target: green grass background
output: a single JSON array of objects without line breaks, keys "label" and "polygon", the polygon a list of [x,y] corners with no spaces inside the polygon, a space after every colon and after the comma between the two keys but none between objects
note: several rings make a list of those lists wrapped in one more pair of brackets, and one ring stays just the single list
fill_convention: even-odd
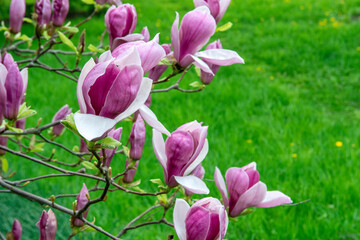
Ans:
[{"label": "green grass background", "polygon": [[[246,64],[221,67],[214,80],[204,91],[194,94],[175,92],[153,94],[152,109],[162,123],[171,131],[186,122],[197,120],[209,127],[208,136],[210,150],[203,164],[206,170],[205,179],[212,179],[215,165],[219,167],[224,175],[228,167],[240,167],[252,161],[257,162],[262,181],[266,183],[269,190],[279,190],[290,196],[294,202],[311,201],[292,207],[278,207],[270,209],[255,209],[254,213],[230,222],[226,239],[360,239],[360,163],[359,159],[360,129],[358,124],[360,117],[359,103],[360,71],[360,0],[245,0],[241,1],[233,0],[220,25],[230,21],[235,25],[228,31],[216,33],[212,40],[221,39],[224,48],[235,50],[245,59]],[[34,126],[39,116],[43,117],[43,123],[49,122],[58,108],[67,103],[76,111],[78,107],[76,97],[76,84],[65,79],[37,69],[30,69],[27,102],[38,111],[38,116],[30,118],[27,126]],[[132,196],[119,191],[110,194],[107,201],[91,207],[88,217],[108,231],[115,234],[133,218],[153,204],[156,198]],[[170,42],[170,28],[177,10],[181,16],[193,8],[192,1],[148,1],[134,0],[138,15],[137,33],[147,25],[152,36],[159,31],[161,43]],[[35,225],[43,208],[37,204],[9,194],[0,194],[0,233],[9,232],[14,216],[23,224],[23,239],[37,239],[39,234]],[[152,150],[151,131],[149,127],[143,156],[135,179],[142,179],[141,187],[149,191],[157,191],[148,179],[163,178],[163,171]],[[76,177],[58,179],[49,179],[29,184],[25,190],[48,197],[52,194],[80,192],[82,179]],[[176,232],[167,226],[157,225],[130,231],[122,238],[127,239],[163,239]],[[14,179],[18,179],[48,173],[48,169],[8,155],[11,170],[18,171]],[[88,43],[97,41],[104,28],[103,18],[100,16],[86,26]],[[70,232],[68,216],[55,211],[58,221],[58,239],[66,239]],[[58,141],[70,146],[79,142],[69,131]],[[122,171],[125,159],[118,155],[112,162],[113,172]],[[102,234],[86,233],[74,239],[106,239]],[[57,149],[56,158],[70,162],[77,160]],[[212,196],[221,198],[213,181],[206,181]],[[130,127],[129,123],[125,121],[122,142],[126,142]],[[71,208],[71,200],[60,199],[59,202]],[[187,83],[197,79],[195,73],[189,73]],[[335,145],[337,141],[344,143],[340,148]],[[24,31],[31,34],[31,29],[25,27]],[[94,181],[87,181],[89,187]],[[95,198],[98,194],[90,194]],[[84,56],[83,63],[88,59]]]}]

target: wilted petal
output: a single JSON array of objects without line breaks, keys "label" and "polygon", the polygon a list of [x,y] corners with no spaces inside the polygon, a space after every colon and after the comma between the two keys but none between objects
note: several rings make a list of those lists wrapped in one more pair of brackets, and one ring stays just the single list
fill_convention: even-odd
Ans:
[{"label": "wilted petal", "polygon": [[117,122],[116,120],[99,116],[88,114],[75,113],[74,116],[75,125],[80,135],[89,141],[95,141],[105,137],[108,132],[114,127]]},{"label": "wilted petal", "polygon": [[192,176],[179,177],[181,176],[174,176],[175,180],[188,191],[189,191],[196,194],[209,194],[209,190],[204,182],[199,178],[191,175]]},{"label": "wilted petal", "polygon": [[174,227],[177,234],[180,240],[187,240],[186,235],[186,228],[185,221],[187,213],[190,208],[190,207],[185,200],[181,199],[176,199],[175,205],[174,208],[173,217]]},{"label": "wilted petal", "polygon": [[286,195],[279,191],[267,191],[265,197],[262,202],[256,205],[256,207],[266,208],[271,207],[279,206],[280,205],[293,203],[290,197]]}]

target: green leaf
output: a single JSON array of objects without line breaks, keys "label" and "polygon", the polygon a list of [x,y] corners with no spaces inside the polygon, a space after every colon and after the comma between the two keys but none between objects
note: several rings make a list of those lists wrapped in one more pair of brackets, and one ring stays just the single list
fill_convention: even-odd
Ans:
[{"label": "green leaf", "polygon": [[71,40],[65,35],[61,32],[59,31],[57,32],[62,42],[68,46],[77,54],[77,50],[75,46]]},{"label": "green leaf", "polygon": [[155,184],[159,186],[164,186],[164,185],[161,179],[151,179],[150,181]]},{"label": "green leaf", "polygon": [[20,106],[19,111],[17,118],[17,120],[18,120],[22,119],[27,118],[36,114],[37,112],[35,110],[29,109],[32,107],[27,107],[25,102]]},{"label": "green leaf", "polygon": [[230,29],[232,26],[233,25],[232,22],[227,22],[227,23],[217,28],[215,32],[220,32],[218,31],[223,32],[224,32]]},{"label": "green leaf", "polygon": [[204,85],[202,83],[198,81],[195,81],[189,84],[191,87],[198,88],[200,88]]},{"label": "green leaf", "polygon": [[38,143],[40,144],[36,144],[31,148],[31,152],[40,152],[44,150],[42,147],[43,147],[45,143]]},{"label": "green leaf", "polygon": [[71,27],[65,26],[67,27],[62,27],[72,33],[76,33],[80,30],[76,27]]},{"label": "green leaf", "polygon": [[8,125],[8,129],[12,132],[18,133],[22,133],[24,131],[22,129],[9,126]]},{"label": "green leaf", "polygon": [[24,16],[23,21],[28,23],[33,24],[33,20],[31,18],[27,18],[25,17]]},{"label": "green leaf", "polygon": [[88,49],[92,52],[102,53],[106,51],[105,50],[101,48],[100,49],[95,46],[91,44],[88,46]]},{"label": "green leaf", "polygon": [[117,147],[121,146],[121,142],[120,142],[109,136],[107,137],[103,139],[102,139],[101,143],[101,147],[103,148],[114,149]]},{"label": "green leaf", "polygon": [[2,168],[4,172],[7,172],[9,168],[8,162],[4,156],[2,156],[1,158],[0,156],[1,165],[2,163]]},{"label": "green leaf", "polygon": [[144,190],[137,186],[131,188],[134,190],[142,193],[146,192]]},{"label": "green leaf", "polygon": [[50,39],[50,37],[47,32],[48,31],[43,31],[43,33],[42,34],[45,39],[48,40]]},{"label": "green leaf", "polygon": [[70,113],[72,114],[67,115],[65,120],[62,120],[61,123],[62,124],[67,128],[76,134],[79,135],[79,134],[75,125],[74,118],[74,113]]},{"label": "green leaf", "polygon": [[91,5],[95,4],[95,1],[93,0],[82,0],[82,2],[84,2],[86,4]]},{"label": "green leaf", "polygon": [[126,187],[130,187],[134,188],[141,184],[141,179],[140,179],[136,181],[125,185]]},{"label": "green leaf", "polygon": [[87,161],[83,161],[81,164],[87,169],[98,171],[98,168],[92,163]]},{"label": "green leaf", "polygon": [[201,77],[201,69],[199,67],[195,67],[195,71],[197,76],[200,77]]},{"label": "green leaf", "polygon": [[172,65],[167,57],[163,58],[157,65],[166,65],[171,66]]},{"label": "green leaf", "polygon": [[129,148],[125,146],[123,146],[123,150],[126,157],[127,156],[129,159]]},{"label": "green leaf", "polygon": [[157,195],[158,200],[163,203],[166,204],[167,204],[168,200],[167,195],[165,194],[160,194],[162,195]]}]

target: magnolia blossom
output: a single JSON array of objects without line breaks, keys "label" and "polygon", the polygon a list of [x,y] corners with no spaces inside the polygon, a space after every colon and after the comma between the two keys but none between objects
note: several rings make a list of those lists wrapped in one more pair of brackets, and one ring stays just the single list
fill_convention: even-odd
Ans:
[{"label": "magnolia blossom", "polygon": [[22,231],[22,227],[19,221],[20,220],[15,219],[12,226],[12,230],[11,232],[12,238],[9,238],[15,240],[19,240],[21,239]]},{"label": "magnolia blossom", "polygon": [[[199,165],[189,174],[192,175],[202,180],[203,179],[205,174],[205,170],[203,166],[201,164]],[[194,193],[189,190],[186,189],[185,194],[188,196],[190,196],[194,194]]]},{"label": "magnolia blossom", "polygon": [[188,176],[204,159],[208,151],[208,142],[206,138],[208,126],[204,127],[196,121],[195,121],[182,125],[167,138],[165,143],[161,133],[156,130],[153,130],[153,146],[155,154],[164,169],[165,182],[168,186],[173,187],[177,186],[179,184],[186,188],[185,189],[198,194],[208,193],[209,191],[204,182],[195,176]]},{"label": "magnolia blossom", "polygon": [[37,22],[39,26],[41,26],[48,25],[51,19],[51,4],[50,0],[37,0],[35,4],[35,11],[37,15]]},{"label": "magnolia blossom", "polygon": [[[213,17],[211,16],[210,11],[207,7],[201,6],[192,11],[188,12],[183,18],[179,29],[178,27],[179,23],[179,17],[178,13],[172,26],[171,33],[171,38],[174,56],[180,66],[184,68],[192,64],[196,65],[198,67],[203,71],[212,75],[214,74],[208,65],[209,63],[220,66],[230,65],[236,63],[244,63],[243,59],[234,51],[223,49],[209,49],[204,51],[198,52],[208,41],[210,37],[214,34],[216,27],[216,23]],[[199,58],[206,59],[206,62],[205,62]]]},{"label": "magnolia blossom", "polygon": [[[75,113],[74,118],[76,127],[80,135],[89,141],[95,141],[105,137],[108,132],[114,127],[116,123],[124,119],[137,111],[139,111],[144,120],[151,126],[166,134],[170,134],[165,128],[157,119],[154,113],[147,107],[144,104],[150,93],[152,85],[152,80],[143,76],[144,72],[141,59],[138,50],[133,46],[130,50],[125,52],[114,58],[109,51],[101,55],[97,64],[91,59],[86,63],[79,77],[77,88],[77,96],[81,113]],[[152,67],[158,63],[156,61],[148,64]]]},{"label": "magnolia blossom", "polygon": [[26,8],[25,0],[11,0],[10,9],[10,30],[12,33],[16,33],[20,32],[25,14]]},{"label": "magnolia blossom", "polygon": [[134,6],[130,4],[122,4],[117,7],[111,6],[106,13],[105,18],[105,24],[107,29],[109,33],[109,42],[110,48],[113,44],[113,42],[116,38],[120,38],[132,33],[136,27],[137,19],[137,15],[136,10]]},{"label": "magnolia blossom", "polygon": [[[76,210],[78,211],[79,210],[86,206],[87,202],[91,200],[89,198],[89,193],[87,188],[85,184],[83,184],[83,186],[80,192],[77,196]],[[78,227],[80,227],[84,225],[84,223],[83,221],[79,219],[75,219],[74,221],[74,225]],[[83,217],[86,218],[88,213],[89,209],[88,210],[87,208],[85,212],[83,212]]]},{"label": "magnolia blossom", "polygon": [[174,227],[177,234],[180,240],[219,240],[223,239],[226,233],[228,225],[228,217],[225,208],[218,199],[209,197],[200,200],[195,203],[190,207],[185,200],[181,199],[176,199],[173,215]]},{"label": "magnolia blossom", "polygon": [[214,17],[217,23],[219,22],[225,13],[229,5],[231,0],[193,0],[195,7],[205,6],[209,8],[212,16]]},{"label": "magnolia blossom", "polygon": [[256,207],[267,208],[289,203],[293,201],[286,195],[278,191],[267,191],[267,187],[263,182],[259,181],[259,173],[256,169],[256,163],[253,162],[241,168],[235,167],[228,169],[225,176],[226,180],[226,185],[219,169],[217,167],[215,170],[214,178],[216,185],[220,191],[224,202],[225,207],[229,208],[228,210],[231,217],[239,216],[247,207]]},{"label": "magnolia blossom", "polygon": [[[52,120],[52,122],[54,122],[65,119],[67,115],[69,115],[71,112],[72,110],[67,104],[58,110],[58,111],[54,116]],[[60,124],[55,125],[51,130],[54,135],[56,136],[60,136],[62,133],[64,129],[64,125]]]},{"label": "magnolia blossom", "polygon": [[0,64],[0,103],[4,117],[10,120],[16,120],[18,113],[20,105],[24,102],[26,87],[27,89],[28,77],[28,72],[26,68],[20,72],[18,67],[16,63],[10,54],[6,53],[2,56],[0,56],[1,61]]},{"label": "magnolia blossom", "polygon": [[[163,73],[167,70],[168,66],[166,65],[156,65],[156,66],[152,68],[149,72],[149,78],[150,78],[154,81],[158,81],[158,80]],[[167,56],[168,55],[169,55],[171,51],[171,44],[163,44],[161,45],[164,50]]]},{"label": "magnolia blossom", "polygon": [[62,26],[67,16],[69,9],[69,0],[53,0],[52,5],[53,14],[52,17],[52,21],[55,26]]},{"label": "magnolia blossom", "polygon": [[36,224],[40,231],[40,240],[54,240],[56,236],[57,226],[57,221],[55,215],[51,209],[47,212],[44,210],[43,211],[40,219]]}]

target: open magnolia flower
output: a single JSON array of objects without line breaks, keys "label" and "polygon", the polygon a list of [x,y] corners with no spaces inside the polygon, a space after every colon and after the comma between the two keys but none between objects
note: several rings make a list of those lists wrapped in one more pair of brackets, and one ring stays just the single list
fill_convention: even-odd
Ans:
[{"label": "open magnolia flower", "polygon": [[176,199],[173,215],[174,227],[177,234],[180,240],[219,240],[223,239],[226,233],[228,225],[228,217],[225,208],[218,199],[208,197],[198,201],[190,207],[185,200],[181,199]]},{"label": "open magnolia flower", "polygon": [[205,6],[209,8],[212,16],[213,16],[217,23],[219,22],[225,13],[230,3],[230,0],[193,0],[195,7]]},{"label": "open magnolia flower", "polygon": [[156,155],[164,170],[165,182],[168,186],[173,187],[177,186],[178,184],[182,185],[185,189],[193,193],[202,194],[208,194],[209,191],[204,182],[199,178],[193,175],[188,176],[204,159],[208,151],[208,142],[206,138],[207,132],[207,127],[203,127],[197,120],[189,123],[182,125],[167,138],[165,143],[161,133],[154,129],[153,132],[153,146],[155,154]]},{"label": "open magnolia flower", "polygon": [[[208,8],[205,6],[201,6],[189,12],[183,17],[180,27],[178,29],[179,21],[179,15],[177,14],[171,30],[171,39],[174,57],[182,68],[193,64],[205,72],[214,75],[207,63],[208,63],[220,66],[225,66],[237,63],[244,63],[244,60],[234,51],[223,49],[208,49],[204,51],[198,52],[209,40],[211,36],[215,33],[216,23]],[[199,58],[206,59],[206,63],[202,60]]]},{"label": "open magnolia flower", "polygon": [[267,187],[263,182],[259,181],[259,173],[256,169],[256,163],[253,162],[241,168],[235,167],[228,169],[225,176],[226,180],[226,185],[219,169],[217,167],[215,170],[214,178],[216,185],[220,191],[226,208],[228,208],[229,216],[234,217],[239,216],[247,207],[258,207],[265,208],[277,206],[288,203],[292,203],[292,200],[286,195],[278,191],[267,191]]},{"label": "open magnolia flower", "polygon": [[77,96],[81,113],[76,113],[74,116],[75,125],[80,135],[89,141],[94,141],[103,138],[114,127],[116,123],[124,119],[138,110],[145,121],[151,126],[166,134],[170,134],[165,128],[157,119],[154,113],[147,107],[144,104],[150,93],[152,85],[152,80],[143,76],[144,74],[139,53],[136,47],[132,47],[130,50],[123,53],[116,58],[112,57],[109,51],[101,55],[97,64],[91,58],[85,65],[79,77],[77,88]]}]

